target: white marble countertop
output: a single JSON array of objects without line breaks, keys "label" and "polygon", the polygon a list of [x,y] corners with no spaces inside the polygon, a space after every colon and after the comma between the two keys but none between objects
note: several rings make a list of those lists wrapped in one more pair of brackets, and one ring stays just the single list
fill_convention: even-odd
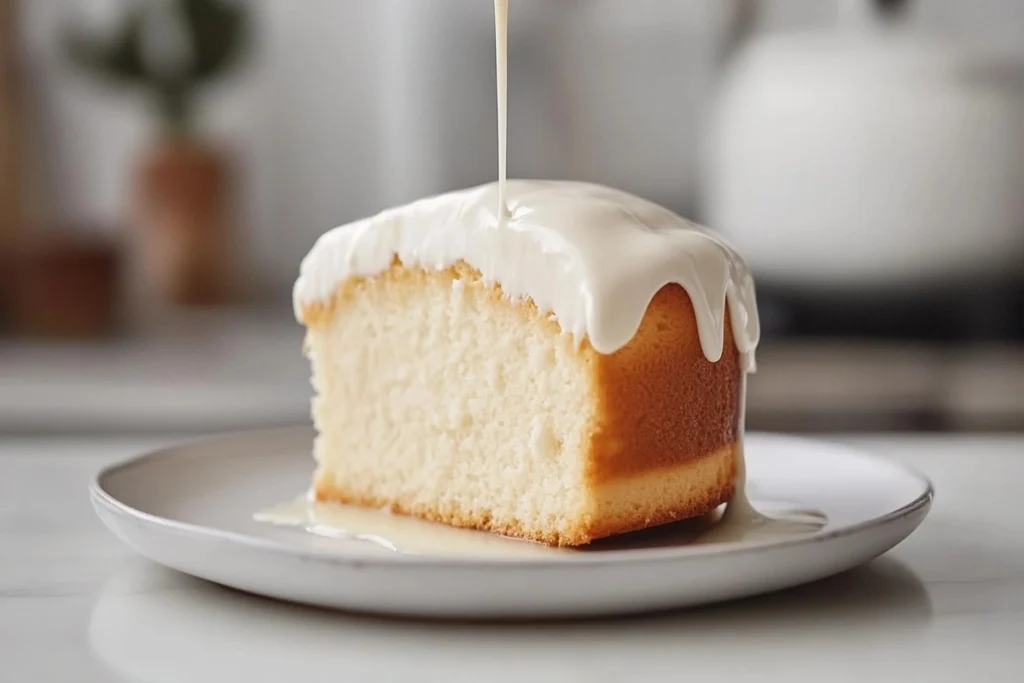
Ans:
[{"label": "white marble countertop", "polygon": [[225,590],[162,569],[138,558],[102,527],[88,505],[87,482],[100,466],[166,441],[160,438],[0,439],[0,681],[87,683],[113,681],[160,683],[327,681],[665,681],[686,680],[765,681],[1024,681],[1024,495],[1024,435],[836,438],[913,464],[932,478],[938,491],[933,511],[919,531],[884,558],[851,573],[793,591],[696,611],[623,620],[525,625],[468,625],[374,619],[294,607]]}]

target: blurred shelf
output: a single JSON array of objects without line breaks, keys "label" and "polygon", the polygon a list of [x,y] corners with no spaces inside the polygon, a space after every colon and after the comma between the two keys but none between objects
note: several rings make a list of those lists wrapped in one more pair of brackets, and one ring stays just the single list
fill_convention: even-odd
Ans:
[{"label": "blurred shelf", "polygon": [[219,314],[182,321],[148,337],[114,342],[36,344],[0,342],[0,431],[16,432],[112,431],[116,432],[232,430],[256,426],[294,424],[308,420],[310,392],[307,361],[301,354],[302,330],[293,320],[279,313]]},{"label": "blurred shelf", "polygon": [[[114,343],[31,345],[0,341],[0,432],[72,432],[211,431],[308,422],[310,389],[307,360],[301,355],[302,329],[285,313],[219,314],[173,325],[151,337]],[[759,371],[751,378],[748,396],[748,425],[751,429],[796,432],[863,431],[1024,430],[1024,347],[991,345],[944,347],[915,343],[803,340],[766,342],[758,353]]]},{"label": "blurred shelf", "polygon": [[1024,430],[1024,347],[1013,345],[972,345],[954,346],[855,340],[776,342],[763,345],[758,354],[759,371],[751,378],[748,393],[748,425],[753,429],[796,431],[888,430]]}]

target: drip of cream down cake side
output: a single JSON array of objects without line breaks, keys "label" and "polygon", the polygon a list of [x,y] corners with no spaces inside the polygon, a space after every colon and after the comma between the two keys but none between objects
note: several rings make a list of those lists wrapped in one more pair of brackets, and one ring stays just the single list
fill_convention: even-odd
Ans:
[{"label": "drip of cream down cake side", "polygon": [[303,262],[293,293],[297,318],[307,326],[306,350],[313,367],[316,474],[313,489],[318,500],[381,508],[426,519],[560,545],[579,545],[607,536],[708,513],[731,498],[742,484],[743,391],[746,373],[754,371],[759,329],[753,279],[739,255],[719,237],[659,206],[627,193],[587,183],[513,180],[507,182],[507,216],[499,208],[497,183],[427,198],[330,231],[320,238]]}]

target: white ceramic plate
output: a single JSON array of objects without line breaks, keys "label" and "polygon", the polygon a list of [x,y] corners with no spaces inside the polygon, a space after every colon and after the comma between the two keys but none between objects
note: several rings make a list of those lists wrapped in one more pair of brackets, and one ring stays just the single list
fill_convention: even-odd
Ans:
[{"label": "white ceramic plate", "polygon": [[285,600],[341,609],[412,616],[474,618],[528,618],[607,615],[691,606],[783,589],[847,570],[881,555],[908,536],[928,514],[933,494],[928,480],[893,463],[836,445],[772,435],[748,434],[746,447],[751,497],[755,501],[780,501],[825,513],[829,522],[817,533],[783,540],[695,545],[634,542],[630,548],[543,557],[459,557],[397,554],[366,543],[324,537],[253,521],[255,512],[294,497],[307,488],[312,470],[310,428],[292,428],[226,436],[152,453],[102,471],[91,486],[92,499],[99,516],[113,532],[142,555],[171,568],[230,587]]}]

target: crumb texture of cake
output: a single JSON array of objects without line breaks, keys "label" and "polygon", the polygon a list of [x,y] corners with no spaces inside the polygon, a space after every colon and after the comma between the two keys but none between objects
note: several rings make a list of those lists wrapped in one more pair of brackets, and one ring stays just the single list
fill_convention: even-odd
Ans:
[{"label": "crumb texture of cake", "polygon": [[[316,471],[313,486],[317,499],[385,509],[460,527],[480,529],[555,545],[579,546],[601,538],[708,513],[731,498],[739,466],[744,375],[752,366],[758,331],[752,284],[742,264],[727,246],[659,208],[623,193],[564,201],[565,184],[510,182],[511,222],[499,228],[489,189],[466,191],[390,212],[328,233],[307,257],[295,293],[296,314],[307,328],[305,349],[312,366]],[[600,261],[607,249],[617,250],[627,264]],[[586,224],[606,246],[590,244]],[[637,263],[647,249],[657,258]]]},{"label": "crumb texture of cake", "polygon": [[317,473],[314,488],[318,499],[384,508],[445,523],[562,545],[580,545],[605,536],[707,513],[728,499],[734,482],[740,371],[734,347],[720,363],[708,362],[700,350],[687,297],[678,287],[668,287],[656,297],[636,339],[615,355],[601,355],[585,344],[580,348],[529,301],[511,301],[465,264],[437,272],[395,265],[382,275],[354,280],[341,287],[330,305],[309,310],[307,348],[313,367]]}]

